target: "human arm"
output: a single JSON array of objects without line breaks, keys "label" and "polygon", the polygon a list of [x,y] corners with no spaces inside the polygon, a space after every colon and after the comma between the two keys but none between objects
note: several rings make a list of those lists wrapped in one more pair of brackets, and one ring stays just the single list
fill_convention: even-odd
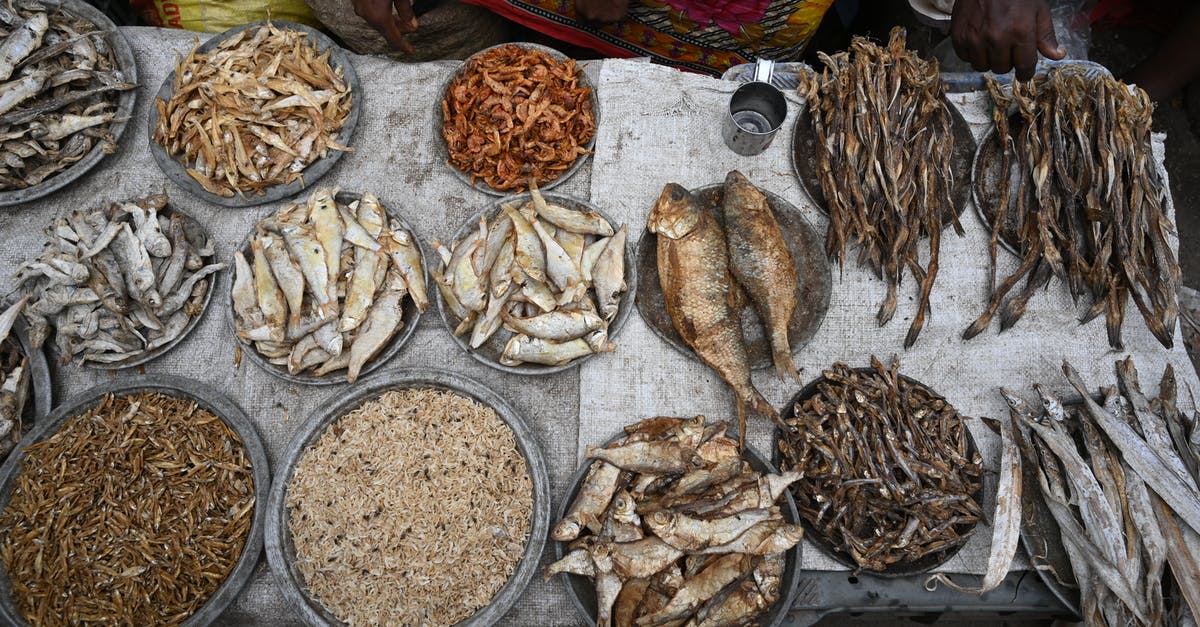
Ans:
[{"label": "human arm", "polygon": [[416,31],[418,24],[417,20],[413,12],[410,0],[351,0],[355,13],[366,21],[382,35],[390,47],[406,54],[411,54],[415,51],[402,34]]}]

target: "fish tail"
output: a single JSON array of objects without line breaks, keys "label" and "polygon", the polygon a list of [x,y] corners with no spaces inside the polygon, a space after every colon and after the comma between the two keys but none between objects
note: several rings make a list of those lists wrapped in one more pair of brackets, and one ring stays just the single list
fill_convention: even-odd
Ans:
[{"label": "fish tail", "polygon": [[790,376],[797,384],[803,384],[791,354],[787,334],[787,328],[780,330],[776,330],[772,332],[771,343],[773,355],[773,360],[777,373],[780,378],[785,378]]}]

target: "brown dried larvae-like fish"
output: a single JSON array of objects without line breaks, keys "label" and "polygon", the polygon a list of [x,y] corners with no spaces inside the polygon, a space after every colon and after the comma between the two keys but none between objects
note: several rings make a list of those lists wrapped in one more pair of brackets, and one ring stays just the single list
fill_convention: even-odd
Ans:
[{"label": "brown dried larvae-like fish", "polygon": [[[625,435],[603,447],[589,447],[587,456],[595,458],[574,500],[552,534],[553,539],[569,542],[567,555],[544,569],[546,579],[561,573],[588,577],[596,584],[597,624],[623,627],[655,625],[752,625],[780,599],[786,553],[802,540],[803,527],[785,522],[777,504],[787,486],[799,479],[799,474],[765,475],[752,470],[740,456],[738,443],[724,436],[729,422],[707,423],[702,415],[690,420],[656,416],[625,428]],[[721,502],[726,509],[718,515],[700,512],[708,503]],[[745,490],[761,493],[761,499],[737,499]]]},{"label": "brown dried larvae-like fish", "polygon": [[248,193],[262,195],[266,188],[303,179],[304,170],[331,150],[349,151],[336,140],[352,109],[353,94],[341,68],[330,64],[330,50],[320,54],[307,33],[277,27],[270,23],[238,33],[206,54],[194,49],[176,63],[173,89],[169,100],[156,99],[157,124],[152,137],[171,156],[180,159],[189,175],[209,192],[226,198]]}]

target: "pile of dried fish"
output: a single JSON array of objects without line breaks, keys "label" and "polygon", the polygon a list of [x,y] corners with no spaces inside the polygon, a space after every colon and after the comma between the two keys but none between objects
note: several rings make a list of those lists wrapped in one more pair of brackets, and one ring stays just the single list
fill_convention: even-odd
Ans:
[{"label": "pile of dried fish", "polygon": [[872,369],[855,370],[839,362],[825,372],[813,395],[794,406],[794,417],[785,420],[793,429],[782,433],[779,444],[783,457],[782,468],[799,471],[804,477],[792,488],[802,517],[834,548],[853,560],[861,570],[880,572],[902,568],[919,560],[934,561],[965,543],[984,514],[975,499],[982,486],[980,454],[969,450],[966,426],[955,408],[928,388],[899,376],[897,359],[887,368],[872,356]]},{"label": "pile of dried fish", "polygon": [[511,44],[501,46],[472,57],[450,84],[441,105],[443,118],[442,131],[449,153],[449,164],[470,175],[472,183],[479,179],[495,190],[522,192],[531,177],[537,184],[545,184],[558,178],[588,151],[585,146],[595,134],[595,114],[592,108],[591,88],[581,85],[581,71],[572,59],[560,63],[546,52]]},{"label": "pile of dried fish", "polygon": [[40,256],[21,265],[16,272],[17,287],[31,297],[23,313],[29,323],[31,344],[38,349],[49,336],[51,320],[55,329],[55,343],[65,363],[73,358],[112,365],[135,358],[175,341],[204,309],[213,275],[226,265],[212,262],[215,248],[199,224],[180,210],[167,206],[168,198],[164,192],[90,211],[75,210],[55,221],[48,230],[49,241]]},{"label": "pile of dried fish", "polygon": [[616,350],[608,338],[608,330],[619,309],[622,292],[626,291],[625,273],[626,225],[615,231],[607,220],[594,211],[575,210],[544,200],[534,181],[530,181],[532,199],[519,208],[506,203],[490,221],[483,215],[478,228],[449,248],[435,241],[444,269],[433,274],[448,311],[460,321],[455,336],[471,331],[470,347],[478,348],[490,339],[502,326],[513,334],[505,345],[499,362],[510,367],[526,363],[560,365],[590,354]]},{"label": "pile of dried fish", "polygon": [[12,587],[12,602],[30,625],[72,625],[107,622],[130,625],[179,625],[195,614],[224,583],[240,557],[250,532],[256,500],[252,468],[242,439],[225,421],[190,400],[154,393],[117,397],[110,395],[64,423],[51,437],[27,448],[9,500],[0,514],[0,556]]},{"label": "pile of dried fish", "polygon": [[249,249],[236,252],[232,298],[237,336],[273,364],[286,367],[291,375],[311,371],[318,377],[345,368],[347,381],[354,382],[365,364],[379,354],[403,325],[403,300],[409,295],[420,312],[427,308],[426,281],[420,248],[412,234],[387,216],[375,196],[368,192],[347,206],[336,201],[337,189],[314,190],[306,205],[292,204],[259,222],[250,238]]},{"label": "pile of dried fish", "polygon": [[304,169],[331,150],[349,151],[336,140],[351,111],[353,96],[340,67],[330,66],[330,50],[320,54],[306,32],[278,28],[269,22],[258,28],[241,31],[206,54],[195,50],[176,64],[174,86],[169,101],[156,100],[158,121],[152,138],[173,157],[179,155],[189,175],[209,192],[226,198],[252,191],[262,196],[264,188],[303,180]]},{"label": "pile of dried fish", "polygon": [[0,190],[20,189],[39,184],[84,158],[98,142],[106,153],[114,153],[116,146],[110,127],[114,122],[120,92],[137,87],[126,81],[106,37],[110,34],[89,21],[73,15],[59,5],[32,0],[23,0],[0,8],[0,114]]},{"label": "pile of dried fish", "polygon": [[26,296],[8,307],[0,316],[0,460],[20,441],[27,426],[23,420],[26,407],[31,398],[31,367],[29,358],[24,352],[16,336],[10,333],[22,308],[28,300]]},{"label": "pile of dried fish", "polygon": [[1065,361],[1062,369],[1081,399],[1068,405],[1040,385],[1034,386],[1041,399],[1031,403],[1002,388],[1017,427],[1013,437],[1037,479],[1043,500],[1057,523],[1080,592],[1082,617],[1088,625],[1138,625],[1181,624],[1182,605],[1173,609],[1163,600],[1173,592],[1164,588],[1164,568],[1169,564],[1176,587],[1194,616],[1200,616],[1200,562],[1190,549],[1200,538],[1200,433],[1195,420],[1177,409],[1175,374],[1168,364],[1155,399],[1142,392],[1132,359],[1115,362],[1118,385],[1101,389],[1098,403],[1077,372]]},{"label": "pile of dried fish", "polygon": [[750,410],[779,422],[779,414],[753,385],[739,317],[745,299],[750,298],[766,327],[777,373],[799,380],[789,344],[788,331],[797,300],[798,281],[793,259],[765,195],[739,172],[731,170],[725,179],[722,204],[725,227],[698,205],[696,198],[679,184],[667,183],[648,217],[647,230],[657,235],[657,263],[664,300],[674,328],[700,359],[726,381],[736,397],[740,438],[745,439],[746,415]]},{"label": "pile of dried fish", "polygon": [[544,570],[547,579],[560,572],[590,577],[595,584],[598,610],[597,625],[746,625],[755,623],[782,595],[785,553],[802,540],[803,528],[785,521],[777,504],[790,484],[800,478],[800,473],[760,474],[742,460],[740,443],[724,435],[729,425],[725,421],[706,425],[703,415],[690,420],[656,416],[625,428],[626,435],[604,447],[588,447],[586,455],[594,460],[565,516],[552,531],[553,540],[569,542],[567,555]]},{"label": "pile of dried fish", "polygon": [[[801,88],[808,105],[817,147],[814,157],[830,220],[825,249],[843,265],[849,244],[860,246],[859,264],[867,263],[888,286],[887,295],[876,316],[881,327],[895,314],[898,287],[907,269],[920,284],[919,304],[905,340],[906,349],[916,342],[930,309],[930,294],[937,274],[940,237],[944,217],[953,217],[956,232],[963,233],[951,195],[955,177],[949,166],[954,147],[950,113],[944,101],[937,61],[926,61],[905,48],[905,31],[895,28],[886,49],[860,37],[852,40],[850,51],[831,56],[819,54],[827,69],[820,75],[807,76]],[[928,263],[922,268],[917,254],[921,238],[928,237]]]},{"label": "pile of dried fish", "polygon": [[[1175,229],[1166,215],[1166,188],[1157,171],[1151,144],[1153,105],[1144,91],[1105,75],[1091,76],[1082,68],[1065,66],[1006,89],[989,78],[988,87],[994,101],[995,136],[1001,149],[980,152],[1001,162],[981,162],[984,212],[992,218],[990,301],[984,313],[962,334],[968,339],[985,330],[999,309],[1002,330],[1018,321],[1033,293],[1056,275],[1066,282],[1074,299],[1087,294],[1092,304],[1081,320],[1084,324],[1104,312],[1110,346],[1121,349],[1121,330],[1126,304],[1131,296],[1151,332],[1165,347],[1172,347],[1178,312],[1176,294],[1181,272],[1167,237]],[[1021,252],[1022,262],[1012,274],[996,285],[997,242],[1002,237]],[[1021,279],[1026,277],[1026,285],[1016,296],[1003,300]]]}]

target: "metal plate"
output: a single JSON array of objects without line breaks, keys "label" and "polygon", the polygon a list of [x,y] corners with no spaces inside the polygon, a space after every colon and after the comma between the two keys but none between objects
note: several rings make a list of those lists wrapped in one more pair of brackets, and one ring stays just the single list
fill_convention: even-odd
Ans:
[{"label": "metal plate", "polygon": [[[107,34],[106,41],[111,48],[117,64],[126,82],[137,84],[138,79],[135,57],[125,37],[108,17],[83,0],[54,0],[67,12],[91,22]],[[31,201],[55,192],[80,178],[107,156],[103,149],[102,143],[98,142],[81,160],[39,184],[22,189],[0,192],[0,207],[14,205]],[[116,146],[120,149],[120,140],[133,113],[140,87],[120,92],[114,117],[118,120],[108,125]]]},{"label": "metal plate", "polygon": [[[787,618],[793,603],[801,573],[800,564],[803,540],[786,552],[781,597],[757,623],[761,627],[780,627]],[[597,605],[594,584],[586,577],[568,573],[561,573],[557,576],[562,580],[568,594],[581,617],[589,624],[597,624]],[[569,491],[555,512],[555,522],[562,520],[566,514],[566,510],[575,499],[591,466],[586,458],[572,477]],[[747,446],[743,452],[743,458],[756,472],[772,474],[778,471],[751,447]],[[800,518],[790,491],[784,491],[784,502],[779,504],[785,520],[796,525]],[[566,555],[566,548],[569,542],[554,542],[555,558],[560,559]],[[610,445],[626,434],[619,433],[608,440],[604,446]]]},{"label": "metal plate", "polygon": [[266,532],[266,550],[269,564],[289,604],[309,625],[320,626],[344,625],[308,593],[301,575],[295,567],[295,550],[288,525],[287,492],[300,459],[310,446],[317,441],[331,423],[364,403],[391,390],[417,388],[437,388],[468,397],[494,409],[497,415],[513,430],[517,445],[525,459],[533,488],[533,512],[529,540],[522,558],[509,580],[488,605],[456,626],[473,627],[493,624],[506,614],[518,600],[536,571],[549,532],[550,492],[546,465],[536,438],[523,419],[499,396],[484,386],[470,379],[439,370],[404,370],[355,388],[349,395],[334,396],[315,410],[288,446],[283,456],[283,463],[270,494]]},{"label": "metal plate", "polygon": [[[977,148],[969,125],[958,110],[951,104],[948,98],[942,97],[951,119],[951,127],[954,143],[949,166],[954,179],[951,189],[952,208],[943,208],[942,228],[952,223],[955,216],[961,216],[970,194],[969,187],[972,160]],[[792,149],[792,168],[807,194],[823,214],[828,215],[828,208],[816,170],[815,157],[817,142],[813,128],[809,109],[806,105],[799,113],[795,126]]]},{"label": "metal plate", "polygon": [[[443,97],[434,106],[434,130],[437,159],[449,169],[453,175],[469,187],[490,195],[503,197],[513,194],[512,190],[497,190],[481,181],[473,184],[470,175],[450,164],[448,146],[442,131],[444,123],[442,104],[451,83],[464,72],[466,67],[476,58],[498,48],[511,46],[544,52],[561,63],[572,59],[560,51],[542,45],[525,42],[511,42],[485,48],[470,57],[453,73],[448,77],[438,93]],[[600,110],[596,88],[587,77],[580,63],[576,61],[577,74],[580,86],[589,88],[595,128],[591,139],[582,146],[590,152],[577,156],[573,165],[553,180],[543,183],[539,181],[539,191],[549,190],[561,184],[572,176],[584,165],[594,148],[600,124]]]},{"label": "metal plate", "polygon": [[[798,279],[797,304],[789,328],[788,336],[793,355],[797,355],[815,335],[822,323],[828,308],[832,290],[831,269],[820,234],[805,219],[799,209],[781,197],[766,190],[760,190],[765,194],[793,258]],[[644,230],[638,245],[638,311],[651,330],[671,346],[688,357],[698,360],[694,352],[677,332],[666,308],[657,265],[657,235]],[[769,339],[753,305],[748,303],[739,314],[750,367],[755,370],[773,367]],[[724,219],[721,209],[723,186],[719,184],[691,190],[700,206],[723,225]]]},{"label": "metal plate", "polygon": [[[255,570],[260,556],[267,513],[266,503],[270,492],[270,469],[266,451],[253,424],[238,405],[205,384],[181,377],[152,375],[135,377],[123,382],[98,385],[67,401],[34,427],[0,468],[0,507],[7,506],[27,448],[54,435],[66,421],[94,407],[106,393],[121,396],[152,392],[193,401],[200,407],[218,416],[240,436],[252,468],[255,493],[255,507],[252,523],[242,552],[230,573],[208,600],[190,617],[181,624],[185,627],[200,627],[214,623],[239,594]],[[12,601],[10,580],[5,570],[0,569],[0,622],[10,625],[28,625]]]},{"label": "metal plate", "polygon": [[[945,551],[928,555],[914,561],[893,563],[884,572],[862,568],[852,557],[833,545],[828,538],[801,515],[801,523],[806,529],[806,537],[825,554],[854,572],[866,572],[880,577],[893,578],[917,575],[930,571],[946,563],[966,545],[965,541]],[[819,385],[828,381],[823,375],[806,384],[787,404],[780,413],[784,420],[795,418],[795,407],[817,394]],[[969,428],[964,423],[963,432],[967,439],[967,457],[972,458],[978,454],[978,448]],[[900,379],[924,389],[936,397],[946,400],[930,387],[908,376],[899,375]],[[773,460],[782,468],[784,464],[778,445],[779,433],[775,430]],[[955,528],[960,536],[967,537],[974,533],[978,523],[969,525],[957,525]],[[972,495],[976,502],[982,507],[984,492],[984,483],[981,475],[979,489]],[[860,373],[873,373],[875,368],[866,367],[851,369]],[[802,480],[788,489],[796,494],[801,488]]]},{"label": "metal plate", "polygon": [[[461,320],[450,311],[443,298],[440,289],[431,285],[430,291],[435,293],[439,312],[444,324],[454,341],[475,360],[498,370],[514,374],[531,375],[547,375],[576,367],[598,354],[592,353],[575,359],[567,363],[553,366],[529,363],[513,366],[504,365],[499,362],[505,346],[514,333],[502,327],[477,349],[471,349],[469,341],[469,332],[460,337],[453,334]],[[629,289],[621,296],[616,314],[608,328],[609,340],[618,344],[617,350],[632,350],[629,346],[622,348],[614,339],[626,321],[632,308],[638,285],[637,269],[634,261],[632,244],[627,237],[625,259],[625,282]],[[453,239],[455,243],[462,241],[470,232],[477,229],[481,217],[487,216],[489,223],[498,213],[502,204],[522,205],[532,197],[528,192],[518,195],[505,197],[491,203],[483,210],[475,214],[458,230]],[[586,201],[562,194],[544,193],[543,196],[547,202],[560,205],[578,211],[594,211],[619,230],[619,225],[606,214]],[[442,262],[438,257],[439,268],[444,269]]]},{"label": "metal plate", "polygon": [[[229,331],[242,348],[242,354],[267,373],[285,381],[313,385],[334,385],[346,383],[346,368],[333,371],[323,376],[305,373],[291,375],[286,367],[272,364],[258,352],[257,348],[241,339],[237,334],[232,301],[232,279],[225,300],[226,323]],[[401,327],[384,348],[360,370],[359,378],[365,377],[392,359],[414,334],[421,314],[411,297],[405,297],[402,302]],[[390,221],[395,221],[410,234],[422,256],[422,269],[427,289],[435,289],[429,281],[427,257],[423,244],[410,225],[397,214],[391,211],[381,200],[380,205]],[[361,194],[342,191],[335,196],[335,202],[346,206],[361,198]],[[253,227],[240,244],[238,251],[247,255],[251,254],[250,238],[254,231]]]},{"label": "metal plate", "polygon": [[[303,179],[287,184],[279,184],[263,189],[264,194],[236,195],[227,198],[209,192],[188,174],[182,165],[154,140],[155,129],[158,124],[158,107],[150,106],[147,123],[149,149],[160,169],[170,180],[190,193],[204,200],[224,207],[243,208],[269,203],[292,197],[311,186],[331,169],[343,155],[342,151],[330,150],[325,157],[316,160],[303,169]],[[330,51],[331,68],[343,70],[343,79],[351,91],[352,98],[350,111],[335,140],[342,145],[350,147],[353,134],[361,113],[364,91],[347,53],[320,31],[304,25],[282,21],[271,21],[277,28],[304,32],[319,52]],[[201,53],[210,52],[223,42],[245,30],[257,28],[269,22],[261,21],[232,28],[208,40],[197,49]],[[176,74],[172,69],[155,95],[155,100],[168,101],[172,94]]]}]

